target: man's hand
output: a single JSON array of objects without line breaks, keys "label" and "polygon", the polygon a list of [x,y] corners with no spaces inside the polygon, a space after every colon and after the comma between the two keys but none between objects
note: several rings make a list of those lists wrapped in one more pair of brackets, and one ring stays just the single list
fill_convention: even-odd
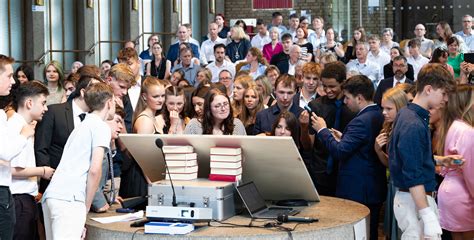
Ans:
[{"label": "man's hand", "polygon": [[55,169],[48,166],[45,166],[43,167],[44,173],[42,177],[42,178],[47,180],[51,180],[52,177],[55,171]]},{"label": "man's hand", "polygon": [[342,138],[342,133],[339,131],[333,128],[330,129],[330,130],[333,136],[337,142],[340,142]]},{"label": "man's hand", "polygon": [[426,208],[419,210],[419,214],[423,221],[424,231],[424,238],[435,239],[439,239],[440,235],[442,234],[442,230],[437,216],[436,215],[430,207],[426,207]]},{"label": "man's hand", "polygon": [[319,117],[314,113],[312,113],[311,120],[312,126],[318,133],[320,129],[328,127],[327,126],[325,120],[323,118]]},{"label": "man's hand", "polygon": [[307,111],[303,111],[300,115],[299,120],[300,124],[304,127],[308,127],[309,125],[309,113]]}]

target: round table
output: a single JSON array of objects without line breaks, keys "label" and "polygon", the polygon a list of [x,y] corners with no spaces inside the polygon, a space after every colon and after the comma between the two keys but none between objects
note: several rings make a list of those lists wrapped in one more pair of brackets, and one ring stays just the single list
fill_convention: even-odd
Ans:
[{"label": "round table", "polygon": [[[320,222],[308,223],[285,223],[281,225],[287,228],[293,228],[296,226],[295,230],[290,233],[294,239],[354,239],[355,234],[354,225],[358,223],[358,227],[366,235],[368,231],[369,209],[363,205],[353,201],[330,197],[320,196],[320,202],[302,209],[298,216],[318,218]],[[91,219],[91,217],[103,217],[116,215],[113,209],[106,213],[98,214],[94,213],[90,213],[86,222],[87,232],[87,239],[125,239],[129,240],[133,238],[137,240],[142,239],[248,239],[288,239],[289,235],[287,231],[269,228],[229,227],[229,225],[221,224],[217,222],[211,222],[211,227],[203,223],[198,223],[195,231],[185,235],[166,235],[144,234],[143,228],[130,228],[130,222],[123,222],[107,224],[102,224]],[[252,219],[241,215],[237,215],[222,222],[240,225],[248,225]],[[252,226],[261,226],[270,221],[259,220],[252,220]]]}]

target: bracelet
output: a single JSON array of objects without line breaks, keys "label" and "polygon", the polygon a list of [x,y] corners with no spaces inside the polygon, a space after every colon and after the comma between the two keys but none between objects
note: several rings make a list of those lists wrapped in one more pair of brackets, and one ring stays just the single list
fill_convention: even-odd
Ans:
[{"label": "bracelet", "polygon": [[45,175],[45,167],[43,165],[43,173],[42,177],[46,176]]}]

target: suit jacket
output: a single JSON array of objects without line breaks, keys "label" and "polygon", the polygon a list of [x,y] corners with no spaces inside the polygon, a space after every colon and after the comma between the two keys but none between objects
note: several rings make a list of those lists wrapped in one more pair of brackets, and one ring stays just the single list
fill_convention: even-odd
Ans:
[{"label": "suit jacket", "polygon": [[380,108],[376,105],[371,105],[359,112],[353,120],[349,122],[344,131],[340,142],[336,141],[327,127],[318,132],[318,136],[329,151],[334,160],[338,161],[339,166],[337,179],[336,196],[342,198],[352,200],[366,205],[383,203],[386,198],[387,185],[386,178],[386,169],[379,160],[375,152],[374,147],[375,138],[381,130],[384,119]]},{"label": "suit jacket", "polygon": [[[34,147],[37,166],[49,166],[56,169],[59,163],[67,140],[74,128],[74,122],[72,106],[72,101],[66,101],[68,102],[48,106],[48,110],[44,115],[42,121],[39,122],[36,128]],[[44,191],[48,182],[42,179],[41,180],[40,192]]]},{"label": "suit jacket", "polygon": [[276,63],[275,66],[279,69],[280,73],[281,74],[288,73],[289,69],[289,61],[287,58],[286,60],[282,60]]},{"label": "suit jacket", "polygon": [[[393,61],[390,61],[390,63],[386,64],[383,69],[384,77],[385,78],[389,78],[394,76],[393,69]],[[413,65],[412,65],[408,63],[407,62],[408,70],[405,75],[410,79],[414,79],[414,70]]]},{"label": "suit jacket", "polygon": [[[381,100],[383,95],[388,89],[393,88],[394,78],[392,77],[390,78],[388,78],[381,80],[376,90],[376,92],[374,96],[374,102],[378,104],[380,107],[381,103]],[[407,77],[406,78],[405,83],[414,84],[413,80],[412,80]]]}]

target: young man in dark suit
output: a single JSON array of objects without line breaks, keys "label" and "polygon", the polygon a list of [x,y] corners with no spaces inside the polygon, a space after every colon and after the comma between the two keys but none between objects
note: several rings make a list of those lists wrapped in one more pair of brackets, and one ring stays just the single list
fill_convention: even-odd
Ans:
[{"label": "young man in dark suit", "polygon": [[339,170],[337,179],[336,196],[341,198],[355,201],[365,205],[370,209],[370,239],[377,240],[378,236],[377,230],[378,226],[380,209],[386,197],[387,184],[384,165],[378,159],[373,146],[376,138],[380,131],[384,120],[380,107],[373,103],[373,99],[374,89],[372,81],[367,77],[363,75],[358,75],[350,78],[344,82],[342,86],[345,98],[344,102],[353,112],[358,112],[354,119],[346,126],[340,140],[336,139],[328,128],[324,119],[313,113],[311,118],[312,126],[317,132],[318,137],[328,150],[331,156],[339,165]]},{"label": "young man in dark suit", "polygon": [[398,56],[394,58],[393,63],[393,68],[394,76],[392,77],[383,79],[379,84],[376,91],[374,98],[374,102],[378,104],[380,107],[381,103],[381,100],[384,93],[389,89],[394,87],[398,84],[406,83],[413,84],[413,80],[408,78],[406,74],[408,70],[408,66],[407,59],[403,56]]},{"label": "young man in dark suit", "polygon": [[[64,103],[50,105],[41,122],[37,126],[35,137],[34,145],[36,161],[37,166],[48,166],[56,169],[59,164],[66,142],[73,129],[81,123],[89,109],[84,100],[84,90],[92,81],[97,82],[101,80],[86,76],[81,77],[76,86],[76,91],[72,100]],[[39,192],[43,193],[49,183],[50,182],[41,178]]]},{"label": "young man in dark suit", "polygon": [[[322,118],[327,122],[327,127],[333,131],[342,132],[346,126],[354,117],[355,113],[348,108],[344,101],[344,96],[341,85],[346,78],[346,70],[345,65],[341,62],[335,62],[327,64],[321,73],[322,84],[326,95],[311,101],[308,105],[313,113]],[[304,111],[301,115],[308,120],[302,122],[302,132],[301,137],[303,149],[311,151],[310,159],[307,160],[309,167],[309,171],[316,188],[321,195],[331,196],[335,196],[337,177],[337,162],[329,154],[328,150],[323,143],[315,136],[317,133],[313,129],[309,128],[309,114]]]}]

